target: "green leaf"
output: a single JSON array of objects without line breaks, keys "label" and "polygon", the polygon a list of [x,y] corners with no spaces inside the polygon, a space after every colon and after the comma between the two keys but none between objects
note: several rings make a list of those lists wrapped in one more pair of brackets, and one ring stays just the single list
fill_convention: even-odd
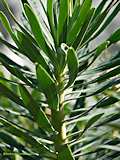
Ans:
[{"label": "green leaf", "polygon": [[89,128],[96,122],[105,114],[103,113],[99,113],[101,114],[98,114],[92,117],[87,123],[83,132],[84,132]]},{"label": "green leaf", "polygon": [[10,16],[13,20],[19,27],[28,38],[36,45],[37,45],[37,42],[35,40],[27,30],[19,23],[14,15],[9,7],[9,6],[6,0],[2,0],[2,2],[8,12]]},{"label": "green leaf", "polygon": [[[82,146],[80,149],[79,148],[77,152],[75,151],[77,153],[78,152],[81,154],[77,154],[74,156],[77,157],[78,157],[92,154],[93,153],[101,153],[99,152],[105,150],[103,146],[103,148],[101,147],[102,145],[98,145],[97,149],[93,150],[95,151],[90,151],[89,153],[89,151],[82,153],[80,153]],[[115,138],[111,140],[109,142],[109,139],[107,143],[106,141],[103,145],[108,146],[107,145],[109,146],[118,145],[119,145],[120,142],[118,138]],[[107,135],[105,134],[108,133],[108,132],[105,133],[103,133],[103,134],[93,138],[89,141],[85,143],[85,145],[93,142],[97,140],[99,140],[105,136],[103,135]],[[111,153],[108,157],[108,159],[111,158],[111,154],[112,155]],[[115,155],[117,156],[116,152]],[[103,156],[104,158],[104,153]],[[101,159],[101,154],[100,157]],[[106,155],[105,157],[107,157]],[[84,144],[83,145],[84,147]]]},{"label": "green leaf", "polygon": [[108,1],[109,0],[102,0],[101,2],[96,9],[95,12],[93,19],[94,20],[101,12]]},{"label": "green leaf", "polygon": [[89,82],[88,81],[89,84],[93,83],[100,82],[104,81],[110,78],[120,74],[120,68],[118,65],[118,67],[108,72],[103,74]]},{"label": "green leaf", "polygon": [[18,52],[19,52],[19,49],[14,46],[5,40],[0,37],[0,43],[3,44],[9,48],[14,50]]},{"label": "green leaf", "polygon": [[3,12],[1,10],[0,13],[0,18],[2,22],[8,33],[12,36],[13,36],[13,32],[9,22],[7,18]]},{"label": "green leaf", "polygon": [[96,58],[107,48],[110,42],[108,41],[106,41],[104,42],[98,46],[96,50],[95,57]]},{"label": "green leaf", "polygon": [[106,10],[100,14],[95,20],[95,21],[92,22],[89,28],[89,29],[86,34],[81,44],[84,45],[92,40],[92,38],[91,37],[100,26],[102,22],[103,22],[106,17],[106,15],[109,13],[107,12],[106,11]]},{"label": "green leaf", "polygon": [[[119,101],[119,99],[114,97],[105,97],[101,99],[97,102],[97,103],[93,105],[88,109],[84,110],[85,111],[81,113],[75,117],[71,118],[72,119],[77,119],[88,114],[89,112],[96,108],[103,108],[107,106],[109,106]],[[73,111],[74,112],[72,113],[77,112],[79,113],[81,109],[77,109]]]},{"label": "green leaf", "polygon": [[0,138],[4,143],[8,144],[12,147],[14,147],[18,149],[19,150],[25,150],[25,147],[21,144],[16,141],[10,134],[4,132],[0,132]]},{"label": "green leaf", "polygon": [[91,7],[92,1],[93,0],[85,0],[82,5],[77,19],[76,20],[76,21],[72,26],[70,30],[67,35],[67,43],[68,45],[72,45],[75,40],[76,36],[79,34],[82,27],[87,17],[87,13],[88,13]]},{"label": "green leaf", "polygon": [[27,84],[28,85],[32,87],[33,87],[33,84],[28,80],[26,76],[24,76],[23,72],[19,69],[13,66],[11,66],[3,62],[2,62],[4,67],[12,74],[18,78],[20,79],[18,80],[21,80]]},{"label": "green leaf", "polygon": [[48,52],[48,47],[45,41],[45,39],[43,33],[41,29],[41,27],[39,23],[38,19],[35,14],[34,14],[32,9],[31,9],[29,5],[25,4],[24,7],[26,15],[29,21],[29,23],[31,27],[31,29],[36,40],[40,48],[46,53]]},{"label": "green leaf", "polygon": [[104,100],[99,103],[96,104],[96,107],[99,108],[103,107],[103,108],[107,106],[109,106],[119,101],[120,100],[114,97],[106,97]]},{"label": "green leaf", "polygon": [[119,41],[120,41],[120,28],[114,32],[109,38],[108,41],[110,41],[110,44],[108,45],[110,45]]},{"label": "green leaf", "polygon": [[107,117],[101,122],[97,125],[95,126],[98,127],[99,127],[104,125],[108,125],[107,124],[116,120],[120,119],[120,113],[113,113],[112,115]]},{"label": "green leaf", "polygon": [[58,73],[60,74],[64,71],[66,64],[66,53],[61,49],[63,48],[58,48],[57,53],[57,59],[59,64],[58,67]]},{"label": "green leaf", "polygon": [[96,67],[98,68],[95,68],[89,71],[87,74],[94,73],[95,74],[97,72],[104,71],[108,69],[111,69],[112,68],[120,65],[120,58],[115,58],[117,59],[110,60],[106,62],[105,62],[102,64],[98,66]]},{"label": "green leaf", "polygon": [[69,19],[67,29],[68,31],[68,33],[71,27],[71,24],[72,26],[75,22],[78,16],[80,11],[80,6],[81,8],[80,4],[77,4],[74,9],[72,15],[73,16],[69,18],[71,19]]},{"label": "green leaf", "polygon": [[75,80],[77,76],[78,70],[78,61],[75,50],[71,47],[70,47],[67,52],[67,63],[69,71],[69,80],[67,86],[64,88],[67,88],[74,83]]},{"label": "green leaf", "polygon": [[90,9],[87,15],[87,17],[82,27],[80,32],[77,37],[73,45],[73,48],[76,49],[77,49],[78,45],[80,47],[82,41],[88,29],[91,22],[92,18],[94,14],[95,8],[91,8],[93,9]]},{"label": "green leaf", "polygon": [[43,91],[50,87],[50,86],[55,85],[55,83],[51,76],[47,73],[47,72],[41,65],[37,65],[36,72],[37,74],[38,82],[40,82],[39,86]]},{"label": "green leaf", "polygon": [[20,89],[21,96],[26,107],[29,111],[33,117],[34,119],[41,128],[46,130],[50,132],[53,132],[53,129],[50,123],[50,122],[47,117],[43,111],[36,102],[27,90],[23,85],[19,85],[19,89]]},{"label": "green leaf", "polygon": [[23,140],[28,144],[32,145],[32,150],[33,148],[34,152],[37,152],[42,156],[55,158],[55,156],[51,151],[47,149],[47,147],[40,143],[28,133],[19,128],[18,126],[4,118],[5,117],[0,116],[0,122],[5,126],[7,131],[12,134],[16,136],[17,137],[19,137]]},{"label": "green leaf", "polygon": [[25,12],[29,22],[32,32],[39,46],[49,58],[52,62],[55,67],[56,65],[56,60],[54,52],[50,49],[45,40],[45,36],[44,36],[39,22],[38,19],[29,5],[25,4],[24,9],[25,7]]},{"label": "green leaf", "polygon": [[75,160],[70,149],[68,145],[64,145],[58,155],[58,160],[65,160],[67,157],[67,160]]},{"label": "green leaf", "polygon": [[17,39],[13,31],[7,18],[4,13],[0,11],[0,18],[5,28],[15,42],[17,45]]},{"label": "green leaf", "polygon": [[41,65],[47,70],[49,70],[49,68],[45,60],[38,49],[37,48],[30,40],[31,39],[27,39],[29,38],[21,32],[17,30],[17,34],[19,41],[20,45],[19,47],[19,51],[20,49],[22,54],[23,52],[31,61],[35,63],[36,62],[37,62]]},{"label": "green leaf", "polygon": [[59,99],[58,98],[57,90],[55,82],[53,79],[44,68],[40,65],[38,65],[36,69],[37,78],[38,82],[39,89],[42,91],[43,91],[43,92],[46,96],[49,106],[50,107],[53,109],[58,110],[58,106],[59,108],[58,103]]},{"label": "green leaf", "polygon": [[5,114],[12,116],[19,118],[17,117],[23,117],[33,121],[32,117],[29,115],[25,113],[25,111],[22,113],[17,112],[19,111],[14,111],[10,109],[6,109],[3,107],[5,106],[1,107],[0,108],[1,115],[3,113],[7,113]]},{"label": "green leaf", "polygon": [[104,82],[95,88],[89,89],[89,91],[87,93],[87,97],[95,95],[100,93],[104,91],[109,88],[118,84],[120,84],[120,79],[118,78],[114,78],[114,79],[107,81]]},{"label": "green leaf", "polygon": [[60,11],[58,20],[57,31],[57,42],[59,45],[59,40],[62,33],[63,31],[64,33],[63,27],[64,29],[64,25],[66,21],[68,14],[69,5],[68,7],[69,3],[69,1],[67,0],[60,0]]},{"label": "green leaf", "polygon": [[55,33],[56,35],[56,30],[54,25],[54,21],[53,8],[53,0],[47,0],[47,14],[49,23],[51,30],[51,32],[55,42],[56,42],[56,36]]},{"label": "green leaf", "polygon": [[8,65],[15,66],[13,67],[18,67],[19,69],[23,69],[24,67],[11,60],[11,59],[2,53],[0,51],[0,62],[2,63],[6,63]]},{"label": "green leaf", "polygon": [[[108,48],[108,45],[111,43],[109,41],[106,41],[101,44],[99,46],[97,46],[97,48],[95,49],[95,54],[94,51],[90,53],[88,56],[88,58],[89,56],[92,57],[93,56],[93,58],[89,66],[93,63],[94,63],[94,61],[103,53],[104,50]],[[93,55],[94,55],[94,56]],[[86,58],[86,57],[85,58]],[[84,58],[83,59],[84,59]]]},{"label": "green leaf", "polygon": [[[113,11],[108,17],[105,21],[101,27],[97,32],[98,33],[94,33],[96,34],[91,38],[94,39],[95,38],[103,32],[106,28],[112,21],[116,16],[120,10],[120,2]],[[106,0],[105,2],[107,2]]]},{"label": "green leaf", "polygon": [[0,84],[0,95],[4,96],[8,98],[19,105],[24,106],[24,105],[21,99],[13,92],[4,85],[1,83]]}]

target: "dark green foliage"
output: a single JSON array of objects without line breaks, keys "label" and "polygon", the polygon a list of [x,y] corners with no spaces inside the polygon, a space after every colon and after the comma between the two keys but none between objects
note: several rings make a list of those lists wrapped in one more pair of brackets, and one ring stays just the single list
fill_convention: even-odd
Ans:
[{"label": "dark green foliage", "polygon": [[25,25],[20,23],[14,16],[8,5],[6,0],[1,0],[16,25],[13,29],[8,20],[2,11],[0,13],[0,19],[6,30],[14,42],[12,45],[4,39],[0,37],[0,42],[10,49],[13,53],[22,58],[30,61],[31,65],[25,62],[25,65],[19,65],[16,61],[9,58],[7,53],[0,52],[0,66],[5,67],[11,76],[7,77],[0,73],[0,159],[5,160],[19,160],[20,157],[23,160],[38,160],[42,159],[61,160],[76,160],[80,159],[87,160],[102,160],[115,159],[120,157],[120,151],[119,147],[120,143],[119,125],[120,117],[120,109],[119,105],[120,97],[120,92],[119,88],[120,82],[120,52],[116,53],[113,52],[111,57],[96,65],[97,61],[108,48],[120,41],[120,27],[101,43],[91,50],[91,44],[107,27],[120,11],[120,5],[119,1],[108,0],[102,0],[98,7],[94,7],[91,0],[84,0],[81,4],[79,0],[47,0],[47,4],[42,0],[36,0],[35,2],[41,10],[34,9],[34,2],[29,0],[27,1],[21,1],[23,5],[23,15],[27,23],[27,30]]}]

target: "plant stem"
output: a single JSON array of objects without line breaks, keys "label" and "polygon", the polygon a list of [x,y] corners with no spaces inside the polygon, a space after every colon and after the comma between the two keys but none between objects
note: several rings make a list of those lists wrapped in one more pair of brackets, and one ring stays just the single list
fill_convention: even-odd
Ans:
[{"label": "plant stem", "polygon": [[[63,123],[65,115],[64,114],[64,107],[63,109],[64,105],[63,107],[64,103],[63,105],[64,99],[64,91],[60,91],[59,96],[59,109],[58,111],[52,110],[52,123],[54,127],[57,132],[54,139],[55,150],[58,155],[60,151],[61,153],[61,150],[66,142],[67,141],[66,134],[66,127],[65,123]],[[64,77],[62,76],[61,75],[58,79],[58,83],[60,86],[64,86]]]}]

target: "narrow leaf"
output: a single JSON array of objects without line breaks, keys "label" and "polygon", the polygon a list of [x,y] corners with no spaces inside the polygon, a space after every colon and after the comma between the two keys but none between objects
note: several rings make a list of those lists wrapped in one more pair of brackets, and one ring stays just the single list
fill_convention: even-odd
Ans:
[{"label": "narrow leaf", "polygon": [[89,89],[89,91],[87,93],[87,97],[98,94],[104,91],[109,88],[118,84],[120,84],[120,79],[119,78],[115,78],[115,79],[110,80],[102,83],[102,84],[95,88],[91,89]]},{"label": "narrow leaf", "polygon": [[102,125],[107,125],[109,123],[119,119],[120,117],[120,113],[114,113],[114,114],[108,117],[107,117],[101,122],[97,125],[95,126],[97,127],[104,126]]},{"label": "narrow leaf", "polygon": [[0,138],[4,143],[8,144],[12,147],[14,147],[18,149],[19,150],[25,150],[25,147],[21,144],[16,141],[12,136],[4,132],[0,132]]},{"label": "narrow leaf", "polygon": [[0,37],[0,43],[1,43],[7,46],[7,47],[16,51],[19,52],[19,49],[17,48],[13,45],[8,42]]},{"label": "narrow leaf", "polygon": [[2,22],[8,33],[12,36],[13,36],[13,32],[9,22],[7,18],[3,12],[1,10],[0,13],[0,18]]},{"label": "narrow leaf", "polygon": [[37,45],[37,42],[35,40],[27,30],[19,23],[14,15],[9,7],[9,6],[6,0],[2,0],[2,2],[8,12],[10,16],[13,20],[19,27],[28,38],[36,45]]},{"label": "narrow leaf", "polygon": [[67,86],[64,88],[66,88],[73,84],[77,76],[78,70],[78,61],[75,51],[72,47],[70,47],[67,52],[67,63],[69,71],[69,80]]},{"label": "narrow leaf", "polygon": [[10,133],[16,136],[17,137],[19,137],[23,140],[28,144],[32,145],[32,149],[36,152],[37,152],[41,155],[46,157],[50,157],[54,158],[53,157],[55,158],[55,156],[52,152],[47,149],[47,147],[46,147],[42,144],[40,143],[34,138],[26,132],[19,128],[17,127],[19,126],[17,126],[6,119],[4,117],[0,116],[0,121],[5,127],[6,125],[6,130],[10,132],[8,133]]},{"label": "narrow leaf", "polygon": [[24,6],[26,15],[29,21],[29,23],[31,27],[31,29],[36,40],[41,49],[46,53],[48,52],[48,48],[46,42],[45,41],[45,37],[44,39],[43,33],[40,26],[39,22],[36,16],[33,12],[29,5],[25,4]]},{"label": "narrow leaf", "polygon": [[36,62],[37,62],[41,65],[47,70],[49,69],[49,68],[45,60],[38,49],[37,48],[30,40],[30,39],[27,38],[26,35],[25,35],[21,32],[17,30],[17,34],[19,41],[20,45],[19,48],[21,51],[22,52],[28,57],[29,57],[30,60],[35,63]]},{"label": "narrow leaf", "polygon": [[75,40],[76,37],[79,33],[86,19],[88,11],[90,10],[92,2],[92,0],[85,0],[82,5],[77,19],[76,20],[75,24],[73,24],[70,30],[67,35],[67,43],[68,45],[72,45]]},{"label": "narrow leaf", "polygon": [[102,101],[100,102],[102,103],[97,103],[96,106],[98,108],[103,108],[101,107],[105,108],[103,107],[109,106],[119,101],[120,100],[114,97],[108,97],[106,98]]},{"label": "narrow leaf", "polygon": [[7,18],[4,13],[0,11],[0,18],[2,22],[2,23],[7,31],[15,42],[17,45],[17,39],[13,31]]},{"label": "narrow leaf", "polygon": [[69,1],[67,0],[60,0],[60,11],[58,20],[57,33],[57,41],[59,42],[60,37],[62,33],[63,32],[65,32],[63,30],[66,19],[68,15],[68,11],[69,7],[68,4],[69,6]]},{"label": "narrow leaf", "polygon": [[110,44],[108,45],[110,45],[119,41],[120,41],[120,28],[114,32],[109,38],[108,41],[110,41]]},{"label": "narrow leaf", "polygon": [[57,91],[55,83],[53,79],[44,68],[40,65],[38,65],[36,69],[37,78],[39,87],[40,90],[43,91],[46,96],[49,106],[53,109],[57,110],[58,108],[58,98]]},{"label": "narrow leaf", "polygon": [[94,74],[98,72],[108,70],[106,69],[111,69],[112,68],[120,65],[120,58],[115,58],[117,59],[110,60],[106,62],[103,62],[105,63],[98,65],[100,66],[96,66],[98,67],[90,70],[91,71],[85,72],[88,74]]},{"label": "narrow leaf", "polygon": [[90,9],[87,15],[87,17],[82,27],[80,32],[77,37],[73,45],[73,48],[76,49],[78,48],[76,47],[80,47],[82,41],[88,29],[91,22],[92,18],[94,14],[95,8],[91,8],[93,9]]},{"label": "narrow leaf", "polygon": [[0,95],[4,96],[8,98],[19,105],[24,106],[24,105],[21,99],[13,92],[4,85],[1,83],[0,84]]},{"label": "narrow leaf", "polygon": [[79,3],[78,5],[76,5],[73,11],[72,17],[71,15],[69,22],[68,20],[68,24],[67,29],[69,33],[71,27],[75,22],[78,16],[80,11],[80,7],[81,7]]},{"label": "narrow leaf", "polygon": [[64,145],[58,155],[58,160],[65,160],[67,157],[67,160],[75,160],[70,149],[68,145]]},{"label": "narrow leaf", "polygon": [[118,67],[108,72],[101,75],[93,80],[87,83],[89,83],[89,84],[93,83],[100,82],[104,81],[110,78],[120,74],[120,67]]},{"label": "narrow leaf", "polygon": [[[93,40],[95,38],[103,32],[106,28],[112,21],[116,16],[120,10],[120,2],[115,9],[113,11],[108,17],[105,21],[101,27],[97,32],[92,38]],[[106,0],[105,2],[107,2]]]},{"label": "narrow leaf", "polygon": [[12,74],[24,82],[28,85],[32,87],[33,86],[31,82],[28,80],[26,76],[24,76],[23,72],[17,68],[13,66],[9,66],[8,64],[4,63],[3,62],[3,66]]},{"label": "narrow leaf", "polygon": [[89,128],[102,117],[104,113],[99,113],[101,114],[98,114],[91,118],[87,123],[85,127],[84,132]]},{"label": "narrow leaf", "polygon": [[19,69],[23,69],[24,67],[11,60],[11,59],[4,54],[0,52],[0,62],[3,63],[7,63],[7,65],[11,65],[15,67],[18,67]]},{"label": "narrow leaf", "polygon": [[94,20],[102,11],[108,0],[102,0],[101,2],[96,9],[93,19]]},{"label": "narrow leaf", "polygon": [[47,0],[47,11],[48,19],[51,30],[51,32],[55,42],[56,42],[56,36],[55,33],[56,35],[55,31],[56,33],[55,28],[54,22],[53,9],[53,0]]},{"label": "narrow leaf", "polygon": [[82,46],[84,43],[84,45],[92,40],[92,38],[91,37],[100,26],[102,22],[103,22],[106,17],[106,15],[109,13],[105,11],[101,13],[90,26],[90,27],[84,38],[82,42]]},{"label": "narrow leaf", "polygon": [[23,85],[19,85],[20,92],[24,103],[26,107],[29,111],[33,117],[34,119],[42,129],[44,129],[50,132],[53,132],[53,129],[50,123],[50,122],[47,117],[43,111],[39,106],[34,100],[30,94],[27,90]]},{"label": "narrow leaf", "polygon": [[101,44],[96,48],[96,52],[94,56],[94,60],[98,57],[99,57],[102,52],[107,48],[110,42],[108,41],[106,41]]}]

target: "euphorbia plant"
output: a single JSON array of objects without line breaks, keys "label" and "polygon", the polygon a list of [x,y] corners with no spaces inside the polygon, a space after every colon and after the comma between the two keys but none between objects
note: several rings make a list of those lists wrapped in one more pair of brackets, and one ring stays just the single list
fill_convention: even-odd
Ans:
[{"label": "euphorbia plant", "polygon": [[[108,38],[92,50],[90,50],[90,45],[96,37],[98,37],[110,23],[118,13],[120,9],[120,5],[119,1],[110,0],[112,1],[102,0],[98,7],[93,9],[92,0],[64,0],[47,0],[47,3],[41,0],[35,1],[40,8],[40,16],[34,8],[33,1],[29,0],[26,4],[22,2],[23,6],[23,13],[25,21],[21,24],[14,16],[7,3],[6,0],[2,0],[5,7],[16,24],[14,29],[10,26],[9,22],[3,12],[0,12],[0,18],[6,30],[14,41],[15,45],[11,44],[4,39],[0,38],[0,42],[6,46],[20,57],[29,59],[32,63],[32,67],[27,64],[23,66],[12,60],[6,54],[0,53],[0,62],[9,72],[17,78],[11,80],[1,76],[0,89],[0,95],[6,97],[15,103],[18,109],[10,108],[7,111],[2,105],[3,111],[0,115],[0,121],[1,125],[0,134],[1,143],[0,150],[2,159],[12,159],[14,155],[18,154],[24,159],[37,160],[41,159],[72,160],[81,158],[90,159],[98,159],[102,160],[106,158],[119,156],[119,147],[114,145],[120,143],[119,139],[113,139],[112,134],[108,136],[104,125],[112,126],[111,121],[119,120],[120,114],[118,109],[111,110],[104,108],[119,101],[119,92],[116,87],[120,82],[119,74],[120,72],[120,54],[116,53],[109,59],[96,67],[93,65],[95,61],[102,54],[104,50],[120,40],[120,29],[118,29]],[[89,97],[96,97],[97,102],[91,106],[85,107],[85,100]],[[16,92],[3,83],[7,82],[20,89]],[[26,127],[23,122],[20,121],[19,117],[24,117],[27,121],[30,127]],[[8,114],[2,114],[6,111]],[[7,116],[9,113],[10,117]]]}]

